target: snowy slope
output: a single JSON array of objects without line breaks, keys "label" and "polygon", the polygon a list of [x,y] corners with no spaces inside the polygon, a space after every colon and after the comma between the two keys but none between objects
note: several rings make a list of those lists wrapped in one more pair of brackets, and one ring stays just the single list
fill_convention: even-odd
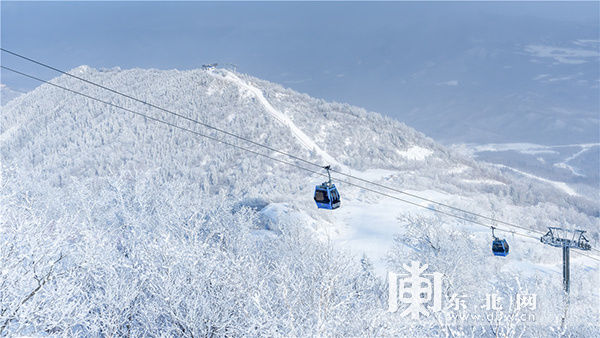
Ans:
[{"label": "snowy slope", "polygon": [[[513,289],[515,277],[528,289],[544,286],[560,290],[560,253],[535,241],[502,232],[511,242],[511,255],[505,260],[493,259],[489,252],[490,230],[338,182],[342,197],[342,208],[334,211],[317,210],[312,199],[313,188],[324,178],[140,118],[45,85],[6,104],[0,120],[3,213],[20,220],[23,210],[34,210],[49,229],[68,229],[57,243],[75,243],[103,236],[105,230],[110,236],[91,253],[68,244],[60,249],[71,253],[69,264],[92,264],[96,272],[106,269],[101,247],[114,248],[113,259],[127,269],[140,263],[150,271],[163,265],[134,256],[143,251],[157,260],[178,261],[169,247],[186,244],[201,234],[207,238],[198,248],[223,235],[238,239],[224,244],[226,255],[214,253],[206,262],[218,261],[220,266],[240,266],[238,283],[248,280],[274,285],[265,289],[284,298],[278,304],[248,299],[253,308],[239,318],[260,318],[260,314],[281,317],[275,309],[285,303],[288,290],[280,294],[278,276],[299,269],[326,269],[319,264],[338,266],[343,259],[313,247],[310,237],[295,234],[303,230],[354,258],[366,254],[379,278],[408,257],[423,259],[458,280],[463,292],[486,292],[467,280],[487,276],[502,293]],[[250,76],[223,70],[164,71],[135,69],[99,71],[83,66],[71,71],[78,75],[187,116],[317,163],[330,164],[338,170],[425,197],[542,231],[548,226],[559,225],[587,230],[591,245],[598,248],[599,202],[510,170],[476,162],[469,156],[445,147],[397,121],[345,104],[325,102]],[[257,150],[264,150],[121,97],[61,76],[54,82],[150,115]],[[332,324],[349,320],[346,314],[323,324],[322,318],[300,321],[297,316],[311,309],[298,310],[287,319],[299,327],[275,326],[258,330],[263,334],[282,335],[333,332],[355,334]],[[584,285],[598,282],[598,263],[573,254],[573,275],[579,278],[573,292],[581,298],[598,299],[598,290]],[[595,302],[574,301],[575,313],[588,313],[577,320],[578,326],[594,317]],[[392,331],[376,331],[365,312],[355,326],[367,325],[371,334],[395,334],[405,321],[387,327]],[[264,261],[275,260],[281,269],[264,281],[259,272],[269,269]],[[332,276],[331,284],[363,276],[351,268],[344,278]],[[430,208],[430,203],[393,192],[384,192]],[[458,257],[464,257],[471,269],[457,273]],[[435,242],[438,250],[433,254],[419,239]],[[375,312],[386,309],[369,303],[375,319],[387,320]],[[364,292],[376,298],[377,282]],[[2,231],[13,236],[6,219],[2,220]],[[234,285],[231,295],[250,286]],[[240,261],[255,267],[255,276]],[[314,249],[310,255],[302,249],[303,245]],[[288,261],[297,262],[300,267],[287,267]],[[340,310],[352,302],[341,300]],[[192,265],[200,274],[206,267]],[[309,270],[322,278],[330,275]],[[291,249],[289,257],[278,251]],[[115,275],[125,283],[130,277]],[[166,286],[157,281],[158,292]],[[281,154],[268,154],[288,161]],[[317,286],[304,281],[307,289]],[[548,319],[556,312],[547,310]]]},{"label": "snowy slope", "polygon": [[557,145],[551,146],[527,143],[509,143],[507,144],[488,144],[478,145],[474,144],[456,145],[455,148],[465,151],[480,160],[510,167],[521,172],[538,177],[539,180],[562,186],[572,192],[587,196],[598,196],[600,184],[600,172],[598,166],[600,162],[600,144],[596,143]]},{"label": "snowy slope", "polygon": [[224,78],[231,81],[236,85],[252,94],[258,100],[265,110],[281,123],[289,128],[291,132],[304,147],[310,151],[314,151],[325,160],[326,163],[334,164],[340,166],[339,162],[335,160],[332,156],[323,150],[307,135],[301,130],[284,114],[273,107],[265,98],[260,89],[249,83],[243,81],[231,72],[224,70],[225,74]]}]

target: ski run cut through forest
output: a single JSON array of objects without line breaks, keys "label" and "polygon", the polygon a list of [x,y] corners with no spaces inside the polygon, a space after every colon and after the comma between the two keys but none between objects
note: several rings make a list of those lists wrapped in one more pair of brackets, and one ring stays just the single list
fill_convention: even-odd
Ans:
[{"label": "ski run cut through forest", "polygon": [[[498,145],[481,146],[470,152],[438,143],[401,122],[348,104],[327,102],[248,75],[221,68],[190,70],[102,69],[80,66],[29,91],[3,103],[0,124],[1,181],[0,197],[0,336],[305,336],[599,336],[599,199],[582,195],[564,183],[545,179],[511,167],[474,160],[473,153],[499,149]],[[569,301],[563,301],[563,251],[539,241],[550,227],[584,230],[592,251],[571,250]],[[327,181],[327,164],[341,202],[339,209],[328,210],[315,206],[315,187]],[[421,282],[430,287],[412,298],[397,290]]]}]

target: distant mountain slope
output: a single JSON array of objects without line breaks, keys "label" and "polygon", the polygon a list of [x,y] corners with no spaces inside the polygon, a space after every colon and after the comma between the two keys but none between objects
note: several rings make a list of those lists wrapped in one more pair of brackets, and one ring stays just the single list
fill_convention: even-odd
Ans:
[{"label": "distant mountain slope", "polygon": [[600,189],[600,143],[563,145],[549,146],[534,144],[508,143],[510,144],[456,145],[454,147],[471,154],[479,160],[506,166],[537,176],[539,180],[554,181],[560,184],[568,185],[568,189],[577,191],[577,193],[592,199],[599,199]]}]

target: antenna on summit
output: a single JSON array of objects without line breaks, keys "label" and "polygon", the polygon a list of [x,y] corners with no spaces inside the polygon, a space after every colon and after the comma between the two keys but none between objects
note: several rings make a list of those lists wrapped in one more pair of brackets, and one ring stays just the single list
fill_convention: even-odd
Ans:
[{"label": "antenna on summit", "polygon": [[204,64],[202,65],[202,69],[205,70],[215,69],[218,65],[218,63],[214,63],[210,64]]},{"label": "antenna on summit", "polygon": [[203,64],[202,67],[203,70],[210,70],[215,69],[218,67],[226,69],[232,71],[236,72],[237,70],[237,65],[232,63],[226,63],[222,64],[216,63],[212,63],[208,64]]}]

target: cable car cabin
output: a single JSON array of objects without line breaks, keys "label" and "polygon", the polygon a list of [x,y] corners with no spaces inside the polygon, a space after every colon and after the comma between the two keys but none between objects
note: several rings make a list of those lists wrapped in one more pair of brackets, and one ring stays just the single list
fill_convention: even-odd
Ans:
[{"label": "cable car cabin", "polygon": [[338,191],[334,184],[328,184],[327,182],[320,185],[316,186],[314,198],[318,208],[328,209],[330,210],[335,209],[340,207],[340,196]]},{"label": "cable car cabin", "polygon": [[492,251],[495,256],[507,256],[509,252],[509,246],[506,240],[504,239],[501,240],[497,238],[496,237],[493,241],[492,246]]}]

